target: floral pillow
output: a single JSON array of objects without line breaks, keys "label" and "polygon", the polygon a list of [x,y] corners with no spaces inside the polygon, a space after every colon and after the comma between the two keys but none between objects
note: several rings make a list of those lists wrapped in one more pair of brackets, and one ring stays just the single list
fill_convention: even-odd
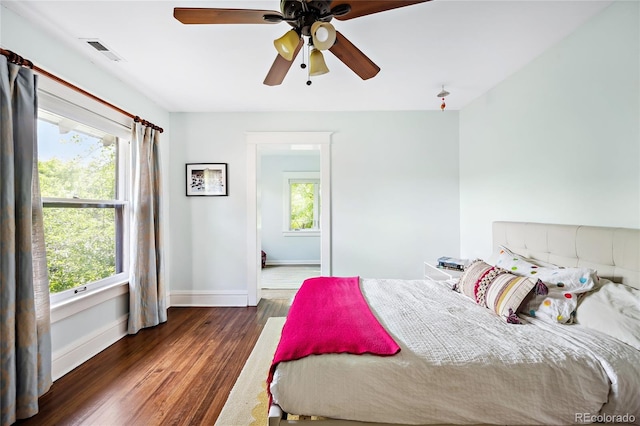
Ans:
[{"label": "floral pillow", "polygon": [[541,266],[533,261],[510,251],[501,246],[496,261],[496,266],[505,269],[514,274],[532,279],[537,282],[536,289],[534,296],[528,303],[523,313],[539,318],[548,322],[561,323],[573,323],[578,302],[578,298],[598,285],[599,279],[595,271],[588,268],[569,268]]}]

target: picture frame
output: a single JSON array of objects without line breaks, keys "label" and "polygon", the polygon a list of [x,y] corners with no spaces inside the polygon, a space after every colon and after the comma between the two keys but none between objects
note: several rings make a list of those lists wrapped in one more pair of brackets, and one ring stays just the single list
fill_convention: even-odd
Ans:
[{"label": "picture frame", "polygon": [[186,163],[186,196],[228,196],[227,173],[227,163]]}]

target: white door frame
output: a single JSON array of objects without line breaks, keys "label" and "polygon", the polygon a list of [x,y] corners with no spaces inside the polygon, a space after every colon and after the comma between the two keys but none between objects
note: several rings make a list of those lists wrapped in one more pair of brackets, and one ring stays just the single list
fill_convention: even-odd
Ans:
[{"label": "white door frame", "polygon": [[247,152],[247,293],[249,306],[256,306],[261,298],[260,278],[261,250],[261,219],[258,210],[260,206],[258,188],[259,164],[259,156],[262,151],[270,149],[289,150],[312,149],[320,151],[321,211],[321,275],[327,276],[331,275],[331,195],[330,165],[331,155],[330,148],[332,132],[246,132]]}]

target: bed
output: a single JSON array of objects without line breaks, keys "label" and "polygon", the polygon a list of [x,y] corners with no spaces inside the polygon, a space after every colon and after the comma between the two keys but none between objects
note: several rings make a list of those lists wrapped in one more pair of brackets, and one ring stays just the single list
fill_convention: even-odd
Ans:
[{"label": "bed", "polygon": [[[640,237],[640,230],[635,229],[511,222],[494,222],[493,227],[494,252],[486,262],[473,263],[486,282],[486,271],[500,271],[499,278],[512,284],[526,281],[527,298],[519,306],[517,315],[496,302],[495,309],[488,309],[465,295],[464,283],[473,281],[477,292],[480,280],[470,279],[472,267],[457,281],[359,279],[359,287],[372,313],[398,346],[400,351],[384,355],[336,353],[304,356],[296,360],[274,363],[269,386],[272,400],[269,415],[269,426],[305,423],[335,425],[367,424],[579,424],[600,422],[640,424]],[[574,289],[567,277],[554,283],[552,275],[573,273],[578,270],[593,273],[593,285]],[[307,416],[318,416],[324,420],[288,420],[285,412]],[[526,280],[516,273],[526,269],[530,275]],[[586,285],[580,276],[576,286]],[[491,299],[490,285],[485,298]],[[503,291],[499,298],[502,304],[505,299]]]}]

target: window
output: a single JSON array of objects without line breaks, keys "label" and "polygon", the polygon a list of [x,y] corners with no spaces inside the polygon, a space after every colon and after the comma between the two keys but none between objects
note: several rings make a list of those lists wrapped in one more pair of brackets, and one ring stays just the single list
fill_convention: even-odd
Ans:
[{"label": "window", "polygon": [[126,184],[128,143],[110,132],[98,129],[84,123],[41,108],[38,115],[38,166],[43,207],[46,252],[52,302],[63,300],[92,289],[126,279],[125,253],[128,242],[126,235],[128,209]]},{"label": "window", "polygon": [[284,201],[285,199],[284,231],[285,235],[318,235],[320,228],[320,181],[318,172],[288,172],[284,174]]}]

